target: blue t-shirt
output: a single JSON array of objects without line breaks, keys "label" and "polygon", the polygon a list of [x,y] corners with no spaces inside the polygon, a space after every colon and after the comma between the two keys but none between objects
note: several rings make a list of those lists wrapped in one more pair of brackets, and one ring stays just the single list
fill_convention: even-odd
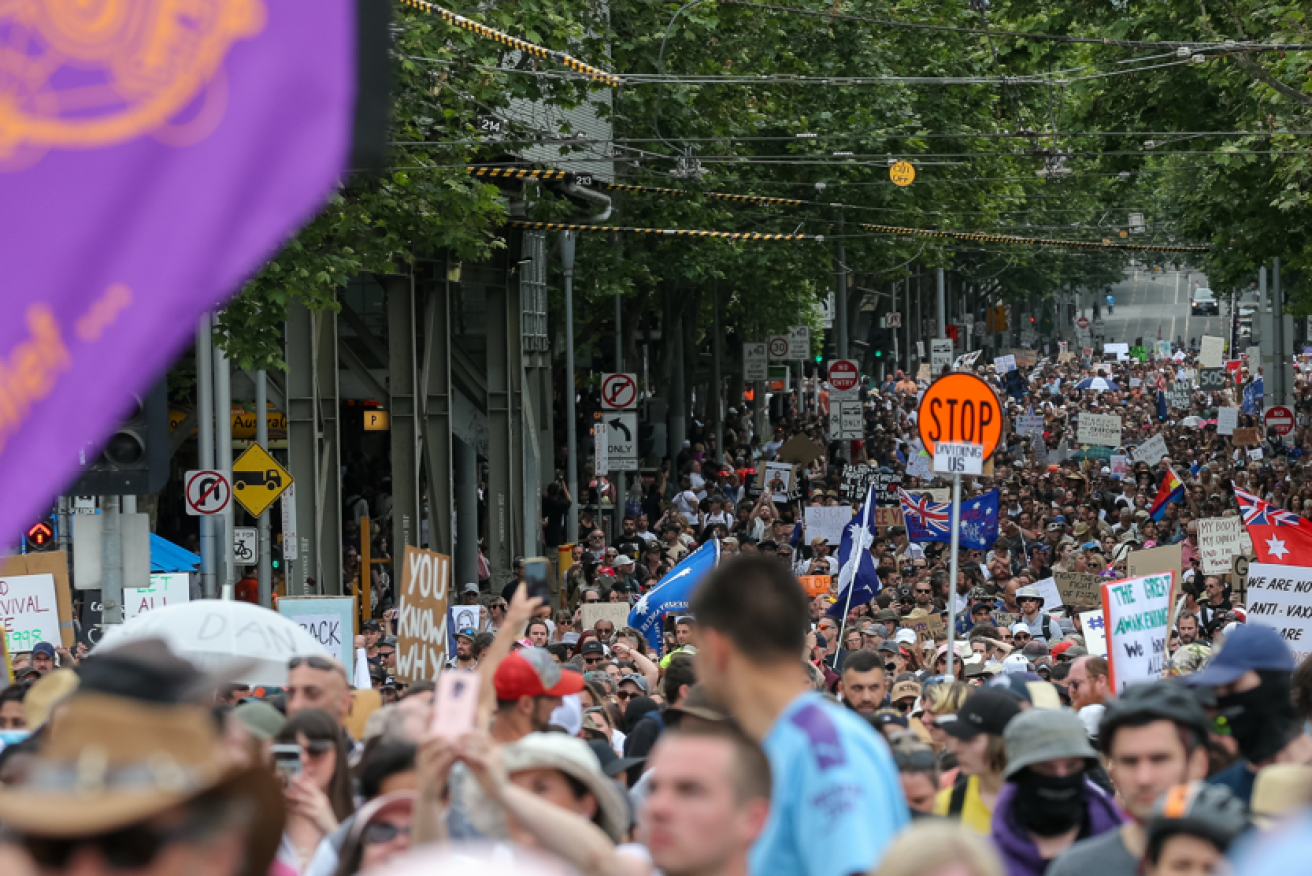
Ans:
[{"label": "blue t-shirt", "polygon": [[891,838],[910,821],[896,766],[883,739],[863,718],[813,692],[797,697],[774,723],[763,744],[773,775],[772,807],[766,826],[750,852],[750,876],[847,876],[869,872],[878,864]]}]

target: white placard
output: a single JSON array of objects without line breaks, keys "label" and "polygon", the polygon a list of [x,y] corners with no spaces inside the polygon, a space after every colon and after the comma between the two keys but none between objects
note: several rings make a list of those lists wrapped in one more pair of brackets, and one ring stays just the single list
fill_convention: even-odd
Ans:
[{"label": "white placard", "polygon": [[1023,436],[1030,435],[1038,437],[1042,437],[1046,427],[1045,419],[1042,415],[1036,414],[1019,415],[1016,419],[1016,429],[1017,433]]},{"label": "white placard", "polygon": [[1264,625],[1275,629],[1280,633],[1293,653],[1295,665],[1302,663],[1312,652],[1312,568],[1252,562],[1249,566],[1247,597],[1248,622]]},{"label": "white placard", "polygon": [[486,607],[482,605],[455,605],[449,609],[452,619],[452,630],[457,632],[463,629],[471,629],[477,631],[484,631],[489,620],[486,615]]},{"label": "white placard", "polygon": [[1198,545],[1203,575],[1224,574],[1231,572],[1233,556],[1246,553],[1243,527],[1239,517],[1198,518]]},{"label": "white placard", "polygon": [[984,455],[982,445],[962,443],[952,443],[940,441],[936,444],[933,459],[933,471],[939,474],[956,475],[981,475]]},{"label": "white placard", "polygon": [[1151,466],[1155,466],[1168,452],[1164,436],[1156,433],[1133,450],[1133,458],[1135,462],[1145,462]]},{"label": "white placard", "polygon": [[750,382],[763,381],[768,380],[768,367],[769,359],[767,343],[745,343],[743,347],[744,369],[744,380]]},{"label": "white placard", "polygon": [[998,372],[1007,372],[1016,370],[1016,360],[1014,354],[1009,354],[1004,356],[994,357],[994,363],[995,367]]},{"label": "white placard", "polygon": [[1237,407],[1220,407],[1217,412],[1217,432],[1221,435],[1232,435],[1237,427],[1239,411]]},{"label": "white placard", "polygon": [[813,538],[822,537],[831,545],[840,544],[844,527],[851,523],[852,511],[850,506],[818,507],[809,506],[804,509],[804,518],[806,542],[808,546]]},{"label": "white placard", "polygon": [[1168,572],[1112,582],[1102,586],[1103,612],[1106,619],[1108,656],[1114,693],[1120,694],[1130,684],[1152,681],[1161,677],[1167,654],[1167,638],[1171,605],[1173,574]]},{"label": "white placard", "polygon": [[793,465],[789,463],[775,462],[767,462],[765,468],[765,489],[771,493],[773,501],[781,503],[788,503],[792,492],[793,474]]},{"label": "white placard", "polygon": [[1130,388],[1136,388],[1140,387],[1142,383],[1142,379],[1137,377],[1131,377],[1129,382]]},{"label": "white placard", "polygon": [[150,574],[151,586],[139,588],[123,587],[123,616],[125,621],[130,620],[148,611],[190,601],[190,575],[185,573]]},{"label": "white placard", "polygon": [[930,460],[927,454],[917,452],[912,454],[908,462],[906,471],[907,475],[919,478],[926,481],[932,480],[934,476],[930,464]]},{"label": "white placard", "polygon": [[1256,447],[1247,451],[1247,455],[1250,460],[1257,461],[1262,459],[1264,454],[1262,448]]},{"label": "white placard", "polygon": [[1107,658],[1107,651],[1106,626],[1102,611],[1098,610],[1079,613],[1079,615],[1087,649],[1090,655]]},{"label": "white placard", "polygon": [[0,620],[6,632],[9,654],[31,651],[35,644],[44,641],[59,647],[61,643],[55,579],[51,573],[0,578]]},{"label": "white placard", "polygon": [[1224,351],[1224,338],[1204,335],[1201,340],[1199,359],[1199,365],[1204,368],[1215,367],[1222,367]]},{"label": "white placard", "polygon": [[1128,343],[1107,343],[1103,345],[1103,350],[1105,355],[1115,354],[1117,361],[1125,361],[1128,359],[1129,349]]},{"label": "white placard", "polygon": [[[1038,589],[1044,600],[1041,606],[1041,611],[1045,614],[1065,606],[1060,592],[1053,576],[1033,582],[1032,586]],[[1053,621],[1053,629],[1055,630],[1057,624]],[[1036,635],[1040,635],[1041,631],[1036,631]]]},{"label": "white placard", "polygon": [[294,622],[301,627],[323,646],[330,655],[345,665],[344,640],[353,640],[351,628],[343,629],[341,616],[334,614],[301,614],[293,618]]},{"label": "white placard", "polygon": [[1121,446],[1122,420],[1120,416],[1115,415],[1083,413],[1079,415],[1077,439],[1078,443],[1114,447]]}]

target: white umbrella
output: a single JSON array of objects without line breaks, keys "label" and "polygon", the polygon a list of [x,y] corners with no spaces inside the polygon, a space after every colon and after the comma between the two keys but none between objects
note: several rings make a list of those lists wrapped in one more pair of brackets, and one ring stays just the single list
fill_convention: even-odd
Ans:
[{"label": "white umbrella", "polygon": [[1076,386],[1077,389],[1100,391],[1119,391],[1120,387],[1112,380],[1106,377],[1098,376],[1080,381]]},{"label": "white umbrella", "polygon": [[271,610],[245,602],[229,600],[198,600],[145,612],[119,626],[110,628],[96,650],[111,651],[129,642],[147,638],[160,638],[178,655],[205,672],[220,672],[229,668],[237,668],[230,681],[255,685],[286,686],[289,662],[292,658],[328,654],[325,648],[297,623]]}]

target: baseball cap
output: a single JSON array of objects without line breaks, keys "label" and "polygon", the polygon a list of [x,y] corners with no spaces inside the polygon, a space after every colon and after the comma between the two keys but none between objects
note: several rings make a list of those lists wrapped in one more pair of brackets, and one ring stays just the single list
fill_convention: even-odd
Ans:
[{"label": "baseball cap", "polygon": [[602,643],[596,640],[588,640],[582,647],[580,652],[582,655],[597,654],[605,654],[605,648]]},{"label": "baseball cap", "polygon": [[476,636],[476,630],[469,628],[461,628],[454,633],[457,638],[466,638],[472,641]]},{"label": "baseball cap", "polygon": [[638,686],[645,695],[648,691],[648,684],[644,676],[637,673],[629,673],[622,678],[620,683],[629,682],[633,683]]},{"label": "baseball cap", "polygon": [[38,643],[32,648],[31,655],[42,654],[54,658],[56,652],[54,646],[48,642],[43,641]]},{"label": "baseball cap", "polygon": [[279,734],[286,720],[282,713],[268,703],[258,700],[248,699],[233,709],[232,714],[252,736],[262,740],[271,740]]},{"label": "baseball cap", "polygon": [[912,698],[919,697],[921,690],[921,685],[914,681],[907,680],[900,682],[894,684],[891,690],[890,698],[893,702],[908,697]]},{"label": "baseball cap", "polygon": [[895,637],[895,641],[904,644],[914,645],[917,640],[917,636],[914,630],[903,629],[898,631]]},{"label": "baseball cap", "polygon": [[557,697],[580,692],[584,685],[583,676],[579,673],[561,668],[544,649],[524,648],[507,656],[498,667],[494,676],[494,687],[498,700],[515,700],[521,697],[550,696]]},{"label": "baseball cap", "polygon": [[617,567],[634,566],[634,561],[626,555],[621,555],[616,558],[614,565]]},{"label": "baseball cap", "polygon": [[1076,645],[1073,641],[1063,641],[1052,647],[1050,654],[1054,658],[1062,654]]},{"label": "baseball cap", "polygon": [[1262,670],[1276,670],[1292,672],[1295,667],[1294,659],[1283,637],[1272,627],[1245,624],[1228,634],[1224,645],[1208,665],[1201,671],[1184,677],[1185,683],[1191,686],[1217,686],[1233,682],[1249,671]]},{"label": "baseball cap", "polygon": [[1013,634],[1020,633],[1024,633],[1028,635],[1032,633],[1027,623],[1022,621],[1017,621],[1011,625],[1010,630]]},{"label": "baseball cap", "polygon": [[906,716],[893,709],[885,708],[877,710],[869,716],[868,720],[873,727],[877,729],[890,725],[905,729],[909,727],[909,723]]},{"label": "baseball cap", "polygon": [[478,594],[480,591],[479,587],[477,583],[468,583],[464,585],[463,592],[466,593],[473,593]]},{"label": "baseball cap", "polygon": [[1012,653],[1003,660],[1003,665],[1005,673],[1023,673],[1029,671],[1029,662],[1023,654]]},{"label": "baseball cap", "polygon": [[937,725],[949,735],[962,740],[972,739],[982,733],[1001,735],[1012,718],[1021,712],[1020,705],[1016,697],[1004,691],[984,689],[972,694],[955,715],[941,715],[936,718]]}]

